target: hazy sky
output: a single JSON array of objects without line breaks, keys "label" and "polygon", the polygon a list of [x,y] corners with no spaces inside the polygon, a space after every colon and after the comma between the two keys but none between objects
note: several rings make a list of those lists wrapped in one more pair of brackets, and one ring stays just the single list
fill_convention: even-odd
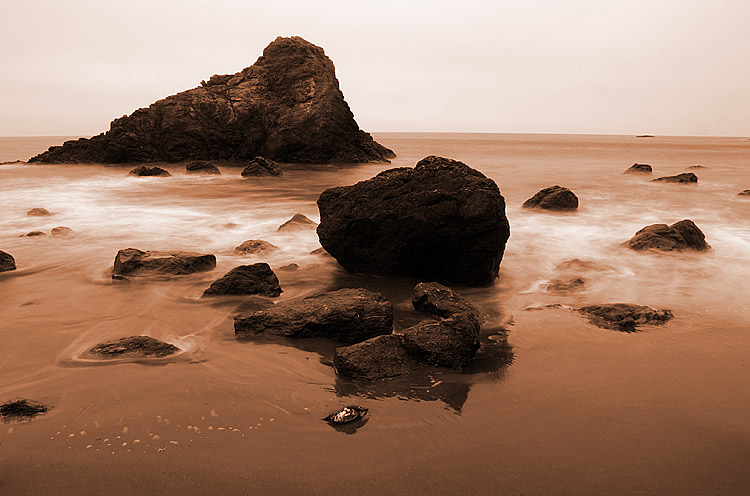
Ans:
[{"label": "hazy sky", "polygon": [[278,36],[298,35],[324,48],[336,66],[340,86],[361,128],[370,131],[436,131],[707,135],[750,135],[750,0],[488,0],[420,1],[398,0],[365,1],[145,0],[3,0],[0,19],[0,135],[92,135],[108,129],[111,120],[163,97],[193,87],[213,74],[234,73],[253,63],[267,44]]}]

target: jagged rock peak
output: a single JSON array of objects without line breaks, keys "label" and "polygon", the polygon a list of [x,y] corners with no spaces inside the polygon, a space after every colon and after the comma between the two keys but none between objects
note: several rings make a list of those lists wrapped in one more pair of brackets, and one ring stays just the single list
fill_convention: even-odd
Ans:
[{"label": "jagged rock peak", "polygon": [[190,160],[217,160],[244,161],[260,156],[280,162],[303,163],[353,163],[383,161],[394,156],[393,152],[374,141],[370,135],[360,129],[340,90],[333,63],[321,48],[299,37],[279,38],[265,48],[262,56],[252,65],[235,74],[213,76],[198,87],[175,94],[113,121],[109,131],[89,139],[70,141],[32,158],[30,162],[59,163],[78,163],[179,162]]}]

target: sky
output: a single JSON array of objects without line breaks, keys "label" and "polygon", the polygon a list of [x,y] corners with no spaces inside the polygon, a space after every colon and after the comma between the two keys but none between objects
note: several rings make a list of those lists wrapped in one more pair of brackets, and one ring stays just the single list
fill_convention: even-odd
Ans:
[{"label": "sky", "polygon": [[194,87],[214,74],[234,73],[252,64],[275,37],[298,35],[323,48],[334,63],[341,88],[361,128],[373,132],[486,132],[750,136],[750,0],[430,0],[332,1],[178,0],[3,0],[0,14],[0,136],[70,135],[89,136],[108,130],[110,121],[166,96]]}]

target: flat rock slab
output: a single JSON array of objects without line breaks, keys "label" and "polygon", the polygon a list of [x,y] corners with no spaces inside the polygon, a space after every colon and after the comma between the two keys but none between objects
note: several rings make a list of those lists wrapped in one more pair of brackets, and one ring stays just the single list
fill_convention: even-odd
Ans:
[{"label": "flat rock slab", "polygon": [[381,295],[361,288],[355,289],[347,288],[308,297],[300,300],[278,303],[274,307],[252,313],[236,315],[234,322],[235,334],[239,337],[248,337],[262,334],[295,338],[322,337],[346,343],[356,343],[380,335],[392,333],[393,313],[392,304]]},{"label": "flat rock slab", "polygon": [[219,169],[215,165],[208,161],[193,161],[186,164],[186,173],[191,174],[201,174],[220,175],[221,173]]},{"label": "flat rock slab", "polygon": [[624,173],[633,174],[633,173],[638,174],[652,174],[652,169],[651,165],[647,164],[643,164],[635,163],[631,167],[627,169]]},{"label": "flat rock slab", "polygon": [[275,176],[282,176],[283,174],[279,165],[275,162],[262,157],[256,157],[249,162],[249,164],[242,170],[241,175],[244,177]]},{"label": "flat rock slab", "polygon": [[131,248],[118,251],[115,258],[112,274],[121,276],[126,275],[182,275],[213,270],[216,266],[216,259],[214,255],[189,252],[175,252],[143,251]]},{"label": "flat rock slab", "polygon": [[181,349],[169,343],[163,342],[148,336],[131,336],[98,344],[87,351],[91,355],[95,355],[104,358],[134,357],[159,358],[171,355],[180,351]]},{"label": "flat rock slab", "polygon": [[278,247],[269,242],[262,240],[249,240],[245,241],[234,249],[234,255],[251,255],[275,251],[279,249]]},{"label": "flat rock slab", "polygon": [[640,230],[627,242],[627,246],[632,249],[637,250],[680,251],[690,250],[697,251],[705,251],[710,249],[710,245],[705,241],[705,236],[701,230],[689,219],[685,219],[671,225],[661,224],[656,224],[647,226]]},{"label": "flat rock slab", "polygon": [[209,288],[204,291],[203,296],[220,295],[258,295],[272,297],[276,297],[280,295],[282,291],[277,277],[270,267],[267,263],[255,263],[257,264],[239,266],[234,268],[222,277],[211,284]]},{"label": "flat rock slab", "polygon": [[557,211],[571,211],[577,209],[579,204],[578,198],[570,189],[556,185],[541,190],[523,204],[523,208],[534,208]]},{"label": "flat rock slab", "polygon": [[310,219],[305,215],[300,213],[296,213],[290,219],[279,226],[277,230],[280,231],[288,231],[297,230],[314,229],[318,224]]},{"label": "flat rock slab", "polygon": [[16,266],[14,257],[10,254],[6,252],[0,250],[0,272],[4,272],[9,271],[16,270]]},{"label": "flat rock slab", "polygon": [[585,315],[591,323],[599,327],[609,329],[625,332],[634,332],[638,330],[638,326],[645,325],[661,325],[675,317],[670,310],[656,310],[646,306],[630,304],[617,303],[615,304],[605,304],[582,307],[574,310]]},{"label": "flat rock slab", "polygon": [[452,289],[438,283],[432,282],[417,284],[413,290],[412,297],[412,304],[415,310],[431,315],[438,318],[448,318],[458,313],[466,313],[473,316],[478,322],[482,315],[478,308],[476,307]]},{"label": "flat rock slab", "polygon": [[698,178],[695,174],[691,173],[683,173],[673,176],[666,176],[657,178],[652,180],[652,182],[679,183],[698,183]]},{"label": "flat rock slab", "polygon": [[394,333],[375,337],[353,345],[336,349],[333,362],[337,373],[354,380],[375,380],[399,376],[416,370],[420,365],[419,361],[407,351],[403,344],[403,337]]},{"label": "flat rock slab", "polygon": [[154,167],[140,166],[133,169],[129,172],[129,175],[144,177],[154,176],[163,177],[167,177],[172,175],[168,171],[164,169],[159,167]]}]

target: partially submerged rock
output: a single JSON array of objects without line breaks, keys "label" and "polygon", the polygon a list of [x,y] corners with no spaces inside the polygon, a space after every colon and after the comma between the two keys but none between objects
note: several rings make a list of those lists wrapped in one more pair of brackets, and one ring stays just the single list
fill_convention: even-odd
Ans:
[{"label": "partially submerged rock", "polygon": [[10,254],[1,250],[0,251],[0,272],[4,272],[9,271],[16,270],[16,266],[14,257]]},{"label": "partially submerged rock", "polygon": [[432,282],[420,283],[415,286],[412,295],[412,304],[415,310],[431,315],[437,318],[448,318],[458,313],[466,313],[473,316],[479,321],[482,314],[476,307],[452,289],[438,283]]},{"label": "partially submerged rock", "polygon": [[541,190],[523,204],[523,208],[536,208],[557,211],[569,211],[577,209],[579,202],[578,198],[570,189],[556,185]]},{"label": "partially submerged rock", "polygon": [[191,174],[203,174],[220,175],[221,173],[219,169],[215,165],[208,161],[192,161],[186,164],[186,173]]},{"label": "partially submerged rock", "polygon": [[480,326],[472,315],[461,313],[438,322],[430,321],[423,321],[403,331],[403,346],[410,354],[426,364],[455,369],[463,369],[480,348],[479,333]]},{"label": "partially submerged rock", "polygon": [[639,174],[648,174],[652,173],[652,168],[650,164],[645,164],[635,163],[623,173],[633,174],[634,173]]},{"label": "partially submerged rock", "polygon": [[297,213],[290,219],[279,226],[277,230],[281,231],[311,229],[315,228],[318,224],[313,221],[304,215],[305,214]]},{"label": "partially submerged rock", "polygon": [[701,230],[689,219],[685,219],[669,226],[665,224],[656,224],[647,226],[640,230],[627,242],[627,246],[632,249],[637,250],[682,251],[686,250],[705,251],[711,248],[705,240],[705,236]]},{"label": "partially submerged rock", "polygon": [[20,236],[22,237],[34,237],[47,236],[47,234],[45,232],[36,230],[37,231],[32,231],[27,233],[23,235]]},{"label": "partially submerged rock", "polygon": [[674,176],[666,176],[657,178],[652,180],[652,182],[679,183],[698,183],[698,177],[693,173],[682,173]]},{"label": "partially submerged rock", "polygon": [[234,249],[234,255],[251,255],[270,252],[278,250],[278,247],[264,240],[249,240],[245,241]]},{"label": "partially submerged rock", "polygon": [[738,192],[738,196],[750,196],[750,189],[746,189],[748,190],[744,190],[739,193]]},{"label": "partially submerged rock", "polygon": [[708,167],[698,164],[697,165],[693,165],[686,168],[688,169],[708,169]]},{"label": "partially submerged rock", "polygon": [[175,252],[143,251],[132,248],[119,250],[114,260],[113,275],[182,275],[213,270],[216,266],[216,257],[211,254],[202,254],[191,252]]},{"label": "partially submerged rock", "polygon": [[669,310],[656,310],[647,306],[619,303],[613,304],[606,304],[586,306],[575,310],[585,315],[591,323],[599,327],[626,332],[634,332],[638,330],[637,327],[643,325],[660,325],[665,323],[674,317],[673,313]]},{"label": "partially submerged rock", "polygon": [[114,340],[108,341],[98,344],[90,349],[87,353],[105,358],[134,357],[159,358],[171,355],[180,351],[180,348],[148,336],[132,336]]},{"label": "partially submerged rock", "polygon": [[76,232],[72,229],[68,227],[63,226],[54,227],[51,231],[52,236],[70,236],[75,235]]},{"label": "partially submerged rock", "polygon": [[172,175],[168,171],[162,168],[158,167],[148,167],[143,165],[132,169],[129,173],[129,175],[137,176],[142,177],[152,176],[167,177]]},{"label": "partially submerged rock", "polygon": [[595,261],[578,259],[577,258],[562,262],[556,266],[556,269],[560,271],[588,272],[607,271],[613,270],[612,267]]},{"label": "partially submerged rock", "polygon": [[375,336],[392,333],[393,309],[392,304],[381,295],[364,289],[345,288],[312,296],[299,300],[278,303],[271,308],[251,313],[236,315],[234,322],[235,333],[239,338],[262,334],[295,338],[322,337],[346,343],[357,343]]},{"label": "partially submerged rock", "polygon": [[384,171],[374,177],[351,186],[337,187],[324,191],[318,199],[321,221],[317,231],[321,245],[348,271],[384,275],[410,275],[423,279],[474,285],[488,285],[496,278],[510,229],[505,213],[505,203],[496,184],[481,173],[458,161],[429,155],[418,163],[415,168],[397,168]]},{"label": "partially submerged rock", "polygon": [[213,282],[208,289],[204,291],[203,296],[218,295],[249,295],[254,294],[271,297],[276,297],[280,295],[282,291],[277,277],[270,267],[267,263],[255,263],[257,264],[239,266],[234,268],[219,279]]},{"label": "partially submerged rock", "polygon": [[322,419],[332,424],[345,424],[360,419],[368,413],[368,409],[357,405],[349,405],[344,407],[340,410],[332,413]]},{"label": "partially submerged rock", "polygon": [[27,212],[26,215],[29,216],[46,216],[53,215],[47,209],[43,208],[33,208]]},{"label": "partially submerged rock", "polygon": [[0,407],[0,416],[7,422],[13,420],[28,420],[47,411],[48,407],[44,404],[24,399],[5,402]]},{"label": "partially submerged rock", "polygon": [[418,360],[406,350],[403,344],[403,336],[396,334],[389,334],[375,337],[354,345],[336,348],[333,363],[337,373],[354,380],[375,380],[399,376],[416,370],[420,365]]},{"label": "partially submerged rock", "polygon": [[242,170],[241,175],[244,177],[275,176],[282,176],[282,171],[279,165],[275,162],[262,157],[256,157],[249,162],[249,164]]},{"label": "partially submerged rock", "polygon": [[578,277],[572,277],[574,278],[560,279],[554,279],[547,285],[546,290],[553,293],[564,293],[583,290],[586,283],[585,279]]}]

